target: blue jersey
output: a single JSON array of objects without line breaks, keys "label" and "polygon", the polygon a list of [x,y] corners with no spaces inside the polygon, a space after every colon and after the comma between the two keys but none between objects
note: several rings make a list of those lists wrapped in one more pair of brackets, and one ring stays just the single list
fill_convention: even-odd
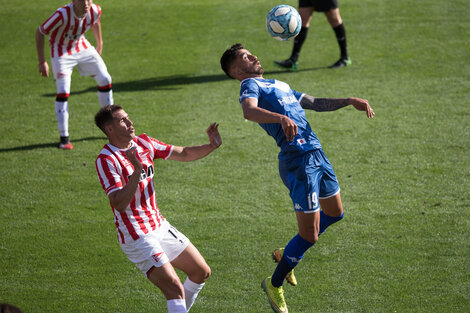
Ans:
[{"label": "blue jersey", "polygon": [[240,103],[247,98],[254,98],[258,100],[258,107],[289,117],[297,125],[298,133],[292,141],[288,143],[280,123],[258,123],[268,134],[274,138],[281,150],[279,154],[279,159],[286,159],[300,155],[312,150],[321,149],[320,143],[317,137],[311,128],[306,118],[305,113],[299,102],[304,94],[291,89],[289,85],[281,81],[270,79],[249,78],[241,81],[240,99]]}]

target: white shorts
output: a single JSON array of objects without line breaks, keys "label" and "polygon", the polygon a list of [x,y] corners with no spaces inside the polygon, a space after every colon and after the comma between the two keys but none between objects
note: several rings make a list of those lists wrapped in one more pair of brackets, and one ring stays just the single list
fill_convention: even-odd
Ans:
[{"label": "white shorts", "polygon": [[172,261],[182,253],[190,243],[189,239],[185,235],[181,233],[166,220],[157,231],[151,232],[135,241],[129,243],[121,244],[122,250],[144,275],[153,267],[160,267],[164,264]]},{"label": "white shorts", "polygon": [[94,47],[90,46],[89,48],[81,51],[77,53],[73,53],[72,55],[65,54],[60,57],[56,57],[51,59],[51,63],[55,79],[64,78],[62,77],[71,76],[74,67],[78,67],[77,68],[79,72],[82,76],[95,76],[101,73],[103,75],[109,75],[107,68],[103,60]]}]

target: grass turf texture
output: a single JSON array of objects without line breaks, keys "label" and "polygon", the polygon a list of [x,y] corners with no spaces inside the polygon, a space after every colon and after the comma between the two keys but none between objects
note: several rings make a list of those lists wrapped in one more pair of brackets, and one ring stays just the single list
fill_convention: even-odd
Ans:
[{"label": "grass turf texture", "polygon": [[[465,1],[342,1],[340,7],[346,27],[353,66],[345,69],[327,70],[339,55],[333,32],[321,14],[315,14],[299,62],[299,73],[279,72],[271,63],[288,57],[293,43],[282,43],[270,38],[265,29],[265,15],[278,1],[111,1],[97,1],[102,7],[103,57],[113,78],[115,101],[125,107],[138,130],[172,144],[188,145],[206,142],[205,128],[212,122],[219,121],[224,143],[221,149],[205,159],[190,164],[159,160],[156,165],[156,182],[159,207],[166,218],[192,240],[208,261],[213,273],[191,312],[271,312],[259,284],[275,268],[268,254],[275,248],[284,246],[297,230],[289,196],[278,177],[275,144],[256,124],[244,121],[237,101],[240,84],[225,78],[219,67],[220,54],[233,43],[240,42],[259,57],[266,71],[265,77],[284,80],[294,88],[319,97],[368,97],[377,115],[372,121],[350,107],[331,113],[306,113],[339,177],[346,214],[343,221],[329,229],[296,270],[299,286],[284,288],[290,312],[468,312],[470,308],[470,248],[469,244],[470,170],[470,123],[469,8]],[[0,77],[1,107],[0,172],[0,302],[10,302],[28,312],[167,312],[164,296],[131,265],[118,246],[109,205],[96,177],[94,161],[106,139],[93,124],[93,115],[98,109],[95,81],[73,73],[70,102],[70,130],[74,151],[59,151],[54,108],[55,86],[52,80],[39,77],[33,36],[39,24],[65,2],[55,1],[26,2],[1,0],[0,23]]]}]

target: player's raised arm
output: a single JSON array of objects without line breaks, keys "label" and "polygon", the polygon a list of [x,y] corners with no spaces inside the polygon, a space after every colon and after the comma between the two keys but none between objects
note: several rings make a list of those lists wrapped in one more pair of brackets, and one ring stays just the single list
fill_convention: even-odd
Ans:
[{"label": "player's raised arm", "polygon": [[331,111],[337,110],[344,107],[349,105],[353,105],[357,110],[362,111],[366,111],[368,119],[374,117],[374,113],[367,100],[358,98],[315,98],[309,95],[305,94],[302,98],[300,102],[302,108],[307,109],[313,110],[318,112]]},{"label": "player's raised arm", "polygon": [[44,51],[44,38],[45,36],[37,29],[35,36],[38,60],[38,66],[40,75],[43,76],[48,77],[49,75],[49,67],[45,58]]},{"label": "player's raised arm", "polygon": [[218,128],[219,125],[216,123],[212,123],[206,131],[210,142],[209,144],[190,146],[173,146],[173,150],[169,158],[171,160],[182,161],[186,162],[193,161],[200,159],[206,156],[218,148],[219,148],[222,143],[222,140]]},{"label": "player's raised arm", "polygon": [[282,127],[286,137],[287,141],[292,141],[295,136],[298,132],[297,125],[288,117],[284,115],[269,111],[262,108],[258,107],[256,99],[252,98],[246,98],[241,103],[245,119],[258,123],[279,123]]}]

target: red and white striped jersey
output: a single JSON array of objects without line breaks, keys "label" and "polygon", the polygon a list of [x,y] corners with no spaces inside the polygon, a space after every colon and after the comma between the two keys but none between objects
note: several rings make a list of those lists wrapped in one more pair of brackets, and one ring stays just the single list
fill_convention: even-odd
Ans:
[{"label": "red and white striped jersey", "polygon": [[73,8],[73,4],[70,4],[58,9],[39,27],[39,31],[44,35],[48,35],[51,49],[51,58],[60,57],[65,54],[70,55],[89,48],[91,45],[85,37],[84,34],[89,28],[100,21],[101,13],[101,9],[97,4],[92,4],[91,8],[83,18],[79,19],[75,14]]},{"label": "red and white striped jersey", "polygon": [[[137,239],[146,234],[159,228],[162,223],[165,219],[158,210],[154,182],[154,176],[155,170],[154,163],[154,159],[166,159],[172,154],[173,146],[166,144],[148,136],[145,134],[141,134],[133,139],[133,146],[137,146],[138,158],[143,166],[139,184],[134,197],[124,212],[120,212],[111,205],[115,218],[115,225],[117,229],[118,239],[122,244]],[[134,171],[133,165],[129,161],[125,155],[125,151],[113,146],[108,143],[104,146],[95,162],[99,180],[104,190],[108,196],[113,192],[121,189],[128,183],[129,177]]]}]

